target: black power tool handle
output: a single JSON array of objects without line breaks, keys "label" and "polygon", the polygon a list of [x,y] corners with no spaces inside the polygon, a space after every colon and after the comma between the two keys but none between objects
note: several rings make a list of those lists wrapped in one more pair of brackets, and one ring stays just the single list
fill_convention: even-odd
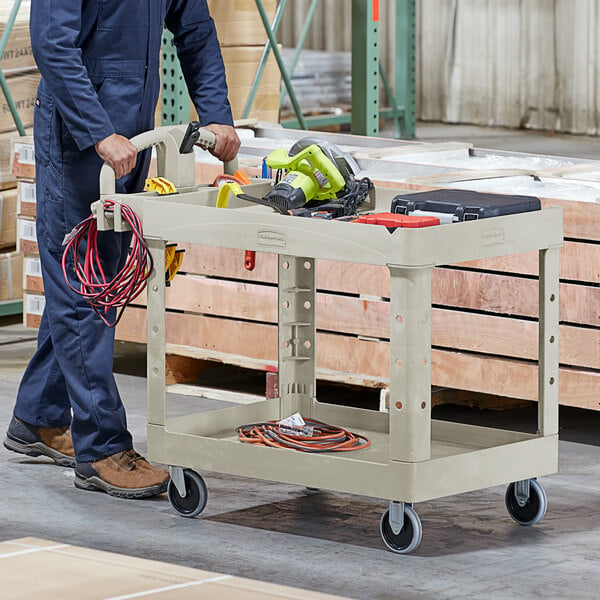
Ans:
[{"label": "black power tool handle", "polygon": [[192,152],[195,144],[199,138],[200,132],[200,123],[197,121],[193,121],[189,123],[189,124],[179,149],[180,154],[188,154]]}]

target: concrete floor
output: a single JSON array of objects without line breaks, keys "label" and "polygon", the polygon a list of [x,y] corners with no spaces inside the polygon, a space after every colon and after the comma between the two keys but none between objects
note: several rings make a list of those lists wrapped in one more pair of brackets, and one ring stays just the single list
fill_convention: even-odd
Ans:
[{"label": "concrete floor", "polygon": [[[210,493],[207,509],[195,520],[179,517],[165,497],[142,501],[130,501],[78,490],[72,485],[72,471],[39,459],[25,458],[0,448],[0,476],[4,482],[0,508],[0,540],[31,536],[73,544],[360,599],[436,600],[465,598],[508,599],[597,599],[600,574],[600,446],[560,441],[560,473],[541,480],[549,497],[548,513],[541,523],[528,529],[512,523],[504,507],[504,487],[498,487],[424,503],[417,506],[424,530],[422,544],[412,556],[399,556],[385,550],[379,534],[379,518],[387,503],[383,500],[330,493],[307,495],[298,487],[203,472]],[[30,332],[0,322],[0,432],[7,428],[19,379],[35,345]],[[127,409],[130,427],[139,452],[146,452],[145,380],[142,376],[121,373],[116,375]],[[208,410],[226,405],[220,401],[179,397],[180,410]],[[136,372],[140,355],[122,348],[119,362]],[[526,422],[529,416],[512,411],[513,415],[500,415],[505,424]],[[577,439],[578,424],[570,422],[570,439]],[[590,424],[588,417],[580,422],[582,429]],[[595,431],[599,431],[597,418],[591,418]],[[446,408],[446,417],[452,418],[452,409]]]},{"label": "concrete floor", "polygon": [[[416,507],[423,524],[423,543],[412,556],[398,556],[386,550],[379,535],[379,519],[386,501],[326,492],[308,496],[298,487],[203,472],[210,492],[207,509],[195,520],[176,515],[165,496],[147,501],[130,501],[78,490],[72,485],[72,471],[0,449],[0,476],[3,483],[0,501],[0,540],[33,536],[236,575],[360,599],[436,600],[465,598],[488,599],[597,599],[600,576],[600,446],[600,417],[595,414],[562,411],[564,427],[560,438],[560,473],[541,480],[549,499],[548,513],[540,524],[526,529],[513,523],[505,511],[503,486],[424,503]],[[567,136],[549,140],[547,135],[421,125],[418,134],[424,139],[474,140],[477,146],[576,156],[592,155],[600,140]],[[35,347],[34,334],[9,318],[0,319],[0,435],[7,428],[19,379]],[[139,348],[120,345],[116,363],[117,375],[138,452],[146,452],[145,378]],[[209,410],[226,404],[215,400],[180,397],[181,410]],[[490,419],[528,423],[529,412],[493,413]],[[464,409],[445,409],[445,418],[485,418],[466,414]],[[530,136],[527,147],[521,147],[521,136]]]}]

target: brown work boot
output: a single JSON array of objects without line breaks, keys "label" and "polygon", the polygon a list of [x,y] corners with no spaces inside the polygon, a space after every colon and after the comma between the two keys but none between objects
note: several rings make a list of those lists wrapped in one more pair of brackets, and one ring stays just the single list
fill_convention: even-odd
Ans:
[{"label": "brown work boot", "polygon": [[75,468],[75,456],[70,428],[68,426],[57,428],[53,428],[31,425],[13,416],[8,428],[4,444],[6,448],[12,451],[29,456],[46,456],[52,459],[57,465]]},{"label": "brown work boot", "polygon": [[103,491],[112,496],[127,498],[143,498],[160,494],[166,491],[170,473],[164,469],[153,466],[132,449],[125,451],[119,452],[108,457],[91,462],[78,462],[75,471],[74,485],[81,489],[96,491]]}]

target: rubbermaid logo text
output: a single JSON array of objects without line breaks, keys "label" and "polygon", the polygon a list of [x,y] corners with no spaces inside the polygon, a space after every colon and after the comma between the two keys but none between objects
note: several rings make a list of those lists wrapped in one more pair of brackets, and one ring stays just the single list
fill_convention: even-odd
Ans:
[{"label": "rubbermaid logo text", "polygon": [[285,248],[286,246],[286,239],[284,234],[278,232],[270,231],[258,231],[258,239],[257,241],[259,245],[272,247]]},{"label": "rubbermaid logo text", "polygon": [[495,245],[500,244],[504,244],[504,229],[489,229],[482,232],[481,237],[481,244],[484,246]]}]

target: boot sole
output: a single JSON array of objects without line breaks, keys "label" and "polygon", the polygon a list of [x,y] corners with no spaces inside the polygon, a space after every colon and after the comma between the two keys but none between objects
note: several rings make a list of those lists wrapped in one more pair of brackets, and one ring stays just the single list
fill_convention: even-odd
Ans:
[{"label": "boot sole", "polygon": [[90,491],[98,491],[107,493],[109,495],[121,498],[136,499],[151,497],[166,492],[168,480],[158,485],[142,488],[122,488],[114,486],[95,476],[87,478],[83,478],[76,473],[74,481],[74,485],[79,489]]},{"label": "boot sole", "polygon": [[4,447],[14,452],[33,457],[44,456],[52,459],[58,466],[75,468],[76,464],[75,458],[69,457],[51,448],[42,442],[27,443],[8,436],[4,439]]}]

